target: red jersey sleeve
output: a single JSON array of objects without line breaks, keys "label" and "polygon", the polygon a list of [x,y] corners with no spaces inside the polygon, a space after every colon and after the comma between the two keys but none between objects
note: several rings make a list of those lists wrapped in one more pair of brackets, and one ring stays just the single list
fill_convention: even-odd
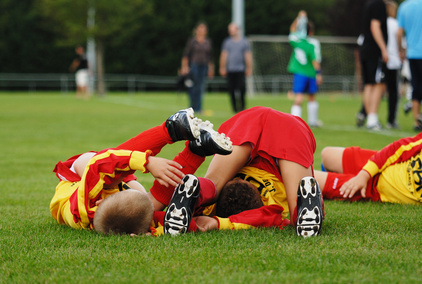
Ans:
[{"label": "red jersey sleeve", "polygon": [[145,165],[147,161],[147,153],[135,151],[108,149],[97,153],[89,162],[81,179],[78,189],[70,196],[70,210],[73,216],[75,223],[80,223],[83,228],[91,227],[93,218],[97,207],[95,203],[101,196],[104,184],[110,184],[117,179],[123,178],[131,174],[136,170],[146,171]]},{"label": "red jersey sleeve", "polygon": [[287,219],[283,219],[281,215],[284,209],[280,205],[273,205],[263,206],[259,208],[245,211],[227,218],[214,217],[218,220],[220,230],[231,229],[246,229],[254,227],[277,227],[282,229],[289,225],[290,221]]},{"label": "red jersey sleeve", "polygon": [[368,161],[363,168],[365,170],[372,176],[383,171],[388,166],[408,160],[416,154],[421,152],[422,148],[422,133],[420,133],[413,137],[409,137],[400,139],[388,145],[381,150],[375,153]]}]

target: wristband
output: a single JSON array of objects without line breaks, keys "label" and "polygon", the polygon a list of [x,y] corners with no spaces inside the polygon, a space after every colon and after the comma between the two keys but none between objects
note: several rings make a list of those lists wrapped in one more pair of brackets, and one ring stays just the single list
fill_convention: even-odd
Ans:
[{"label": "wristband", "polygon": [[321,74],[321,70],[316,70],[317,75],[318,74]]}]

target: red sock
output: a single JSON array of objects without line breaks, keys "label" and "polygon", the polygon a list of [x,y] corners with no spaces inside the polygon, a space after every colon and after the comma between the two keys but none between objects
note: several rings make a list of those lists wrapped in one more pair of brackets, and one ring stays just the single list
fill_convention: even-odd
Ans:
[{"label": "red sock", "polygon": [[120,145],[116,148],[128,150],[134,150],[144,152],[147,150],[151,150],[154,156],[160,152],[165,145],[175,143],[171,139],[165,126],[165,122],[162,125],[154,127],[144,131]]},{"label": "red sock", "polygon": [[[189,141],[186,141],[185,144],[186,146],[183,151],[178,154],[173,160],[177,162],[183,166],[182,172],[185,174],[194,174],[195,172],[205,159],[205,158],[192,153],[189,148]],[[151,193],[158,201],[167,206],[170,202],[170,201],[175,189],[174,187],[165,187],[160,184],[155,180],[153,186],[150,191]],[[201,191],[202,189],[202,182],[201,184]]]},{"label": "red sock", "polygon": [[217,201],[216,194],[216,190],[215,185],[210,179],[198,177],[200,185],[201,188],[200,195],[196,204],[196,206],[206,206],[214,203]]}]

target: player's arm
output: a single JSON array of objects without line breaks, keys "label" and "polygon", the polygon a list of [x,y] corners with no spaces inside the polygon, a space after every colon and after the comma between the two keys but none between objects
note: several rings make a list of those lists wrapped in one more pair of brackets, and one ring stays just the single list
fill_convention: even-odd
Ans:
[{"label": "player's arm", "polygon": [[299,18],[303,17],[307,17],[307,15],[306,11],[302,10],[300,11],[299,11],[298,15],[292,23],[290,27],[290,32],[293,33],[297,31],[297,23],[299,19]]},{"label": "player's arm", "polygon": [[316,80],[318,85],[321,85],[322,84],[322,80],[321,65],[315,58],[312,62],[314,68],[316,72]]},{"label": "player's arm", "polygon": [[365,198],[366,196],[366,192],[367,184],[371,176],[367,171],[362,169],[357,175],[346,182],[341,186],[340,190],[339,190],[341,195],[345,198],[352,198],[355,194],[356,192],[360,191],[361,195]]},{"label": "player's arm", "polygon": [[194,217],[197,226],[200,231],[219,230],[229,230],[248,229],[258,227],[276,227],[283,228],[289,224],[288,219],[282,219],[281,215],[283,211],[282,207],[278,205],[272,205],[268,206],[263,206],[257,209],[247,210],[235,215],[233,215],[227,218],[203,216]]},{"label": "player's arm", "polygon": [[382,58],[385,63],[388,61],[388,54],[386,44],[384,40],[381,28],[381,23],[380,21],[376,19],[372,19],[370,25],[370,29],[373,37],[380,49],[382,54]]},{"label": "player's arm", "polygon": [[225,77],[227,74],[226,65],[228,54],[228,52],[227,51],[223,49],[221,52],[219,62],[220,67],[219,72],[221,76]]},{"label": "player's arm", "polygon": [[406,58],[406,50],[403,45],[404,31],[405,30],[401,27],[399,27],[397,33],[397,41],[399,49],[399,53],[401,61],[403,62]]},{"label": "player's arm", "polygon": [[252,75],[252,61],[253,63],[252,57],[252,53],[250,49],[246,51],[245,51],[244,55],[245,59],[246,70],[245,71],[245,75],[248,76]]}]

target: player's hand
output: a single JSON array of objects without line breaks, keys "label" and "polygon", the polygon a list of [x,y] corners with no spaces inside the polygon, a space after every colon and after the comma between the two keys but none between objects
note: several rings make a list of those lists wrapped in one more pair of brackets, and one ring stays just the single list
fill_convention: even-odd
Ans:
[{"label": "player's hand", "polygon": [[382,58],[384,63],[387,63],[389,58],[388,52],[386,48],[385,50],[382,50]]},{"label": "player's hand", "polygon": [[323,80],[322,75],[321,74],[317,74],[316,77],[316,81],[318,86],[320,86],[322,84]]},{"label": "player's hand", "polygon": [[218,221],[214,218],[207,216],[195,216],[197,217],[193,217],[199,230],[199,231],[204,232],[212,230],[217,230],[218,228]]},{"label": "player's hand", "polygon": [[146,166],[147,169],[161,185],[168,187],[168,186],[172,186],[176,187],[180,183],[182,183],[182,178],[184,177],[184,173],[180,169],[184,168],[180,164],[174,161],[158,157],[153,156],[149,156],[149,161]]},{"label": "player's hand", "polygon": [[366,198],[366,191],[367,183],[370,178],[370,177],[369,173],[363,170],[361,170],[356,176],[352,178],[348,181],[343,184],[339,191],[341,195],[345,198],[352,198],[358,190],[361,192],[362,197]]}]

